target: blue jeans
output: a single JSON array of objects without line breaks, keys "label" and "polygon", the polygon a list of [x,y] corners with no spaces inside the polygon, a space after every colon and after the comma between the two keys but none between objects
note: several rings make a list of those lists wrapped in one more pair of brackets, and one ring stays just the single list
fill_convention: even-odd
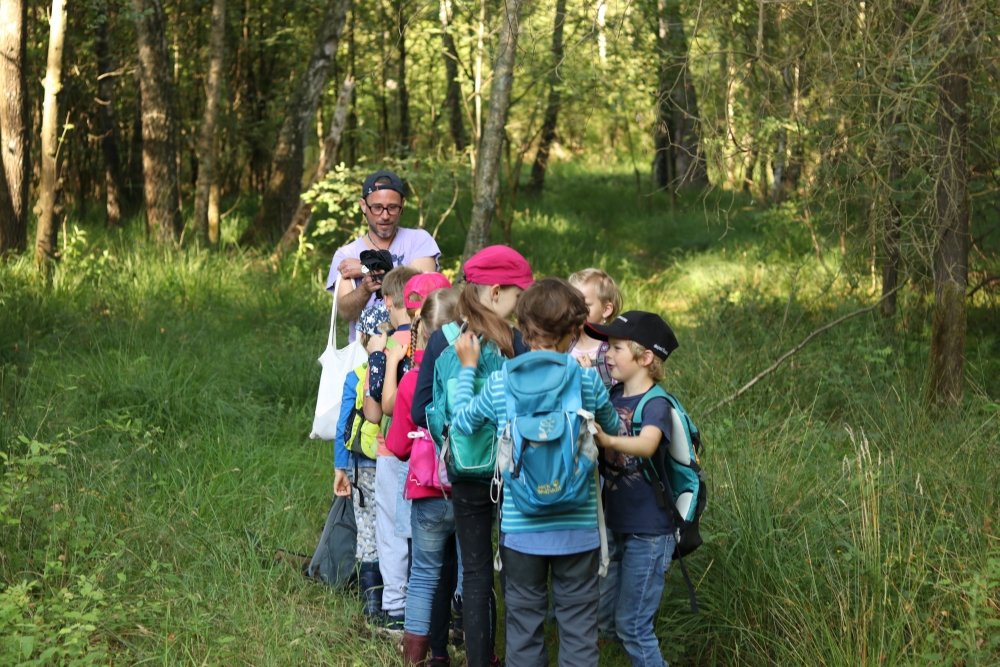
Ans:
[{"label": "blue jeans", "polygon": [[614,628],[632,662],[633,667],[667,667],[667,663],[662,656],[654,627],[664,585],[665,572],[669,569],[674,549],[675,539],[673,535],[652,535],[615,533],[611,556],[611,568],[617,569],[619,576],[618,590],[609,591],[608,600],[601,599],[601,606],[610,605],[614,610]]},{"label": "blue jeans", "polygon": [[406,601],[404,630],[411,634],[429,636],[434,595],[439,582],[445,550],[449,539],[455,532],[455,519],[451,500],[444,498],[422,498],[413,501],[411,513],[412,543],[412,563]]}]

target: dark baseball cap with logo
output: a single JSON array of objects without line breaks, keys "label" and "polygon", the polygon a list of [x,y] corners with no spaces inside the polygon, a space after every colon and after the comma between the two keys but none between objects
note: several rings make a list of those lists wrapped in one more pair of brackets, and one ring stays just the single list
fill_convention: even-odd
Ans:
[{"label": "dark baseball cap with logo", "polygon": [[605,341],[609,338],[619,338],[633,341],[652,351],[655,356],[665,360],[679,345],[671,328],[658,314],[642,311],[628,311],[620,315],[613,321],[605,325],[586,324],[587,333],[594,338]]},{"label": "dark baseball cap with logo", "polygon": [[[362,197],[365,198],[373,192],[380,190],[389,190],[397,192],[402,197],[406,197],[405,187],[399,176],[392,171],[383,170],[374,173],[368,176],[363,182]],[[378,183],[377,181],[384,179],[388,181],[384,183]]]}]

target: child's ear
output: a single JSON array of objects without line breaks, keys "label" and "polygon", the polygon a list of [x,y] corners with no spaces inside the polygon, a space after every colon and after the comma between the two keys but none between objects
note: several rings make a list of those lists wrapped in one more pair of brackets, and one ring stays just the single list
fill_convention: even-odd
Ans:
[{"label": "child's ear", "polygon": [[389,295],[385,295],[384,300],[386,308],[390,311],[394,309],[394,307],[392,299]]},{"label": "child's ear", "polygon": [[646,349],[643,353],[640,363],[642,366],[647,368],[651,366],[653,362],[654,356],[653,351]]},{"label": "child's ear", "polygon": [[609,316],[610,317],[614,310],[614,304],[610,302],[606,302],[602,314],[602,318],[606,320]]},{"label": "child's ear", "polygon": [[490,291],[490,296],[492,301],[498,301],[501,289],[501,285],[492,285]]}]

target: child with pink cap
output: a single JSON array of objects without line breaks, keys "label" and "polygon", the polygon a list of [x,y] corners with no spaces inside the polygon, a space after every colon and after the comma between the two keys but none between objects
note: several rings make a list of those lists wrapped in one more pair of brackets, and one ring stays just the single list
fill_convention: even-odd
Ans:
[{"label": "child with pink cap", "polygon": [[[466,652],[469,667],[485,667],[500,664],[494,650],[496,635],[496,604],[494,589],[492,528],[495,508],[489,479],[451,479],[453,517],[462,558],[463,590],[463,612]],[[492,346],[502,357],[510,359],[529,350],[509,321],[520,294],[534,282],[531,267],[522,255],[507,246],[490,246],[472,256],[463,267],[465,282],[459,301],[459,315],[465,328],[479,336],[482,346]],[[451,343],[442,329],[429,338],[418,375],[411,408],[412,421],[418,426],[427,427],[427,406],[432,403],[436,366],[441,355],[455,356]],[[427,652],[428,637],[408,630],[404,635],[404,665],[421,665]]]}]

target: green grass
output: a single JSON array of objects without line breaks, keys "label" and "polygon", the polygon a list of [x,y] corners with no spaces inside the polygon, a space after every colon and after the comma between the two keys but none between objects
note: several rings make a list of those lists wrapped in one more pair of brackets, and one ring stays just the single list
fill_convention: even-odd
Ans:
[{"label": "green grass", "polygon": [[[809,235],[787,210],[764,211],[730,194],[684,194],[676,216],[663,196],[638,205],[630,173],[559,165],[540,200],[522,199],[512,238],[541,274],[563,275],[588,265],[602,266],[620,281],[628,306],[660,310],[675,326],[682,346],[669,362],[667,386],[682,399],[705,434],[711,503],[702,523],[709,543],[687,560],[703,612],[692,617],[678,569],[671,570],[658,624],[664,652],[673,665],[1000,665],[1000,530],[997,491],[1000,486],[1000,322],[994,296],[982,292],[970,310],[966,402],[959,413],[935,421],[919,407],[930,313],[927,296],[906,290],[897,321],[865,315],[823,335],[732,406],[705,413],[817,326],[872,301],[871,283],[844,272],[836,278],[817,262]],[[24,260],[0,268],[0,449],[8,456],[0,504],[0,665],[86,663],[395,665],[401,661],[393,647],[364,629],[357,597],[307,582],[290,567],[262,568],[261,559],[280,546],[307,552],[315,543],[332,493],[331,445],[308,439],[330,304],[321,287],[332,251],[324,247],[302,259],[294,279],[292,257],[275,266],[251,253],[149,248],[135,228],[111,235],[85,225],[86,235],[72,235],[51,289],[40,284]],[[441,246],[452,265],[465,238],[457,217],[442,227]],[[628,665],[620,648],[604,646],[602,665]],[[250,205],[227,219],[230,239],[253,210]],[[840,255],[825,258],[835,273]],[[263,556],[245,531],[259,537]]]}]

